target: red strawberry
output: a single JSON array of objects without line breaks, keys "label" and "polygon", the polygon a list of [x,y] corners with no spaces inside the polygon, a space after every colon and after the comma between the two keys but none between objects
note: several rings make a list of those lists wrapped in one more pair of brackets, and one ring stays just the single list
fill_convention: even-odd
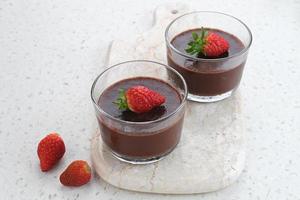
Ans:
[{"label": "red strawberry", "polygon": [[40,166],[42,171],[47,171],[51,169],[63,156],[65,152],[65,146],[63,141],[61,137],[56,133],[51,133],[48,135],[39,142],[37,152],[40,162]]},{"label": "red strawberry", "polygon": [[224,38],[217,34],[212,32],[209,32],[206,37],[205,40],[205,44],[203,48],[203,53],[205,56],[212,57],[217,57],[227,52],[229,48],[229,44]]},{"label": "red strawberry", "polygon": [[142,86],[133,86],[126,91],[122,89],[121,88],[119,96],[115,103],[118,105],[119,109],[128,109],[136,113],[142,113],[147,112],[151,110],[155,107],[157,107],[161,105],[165,102],[165,97],[158,93],[146,87]]},{"label": "red strawberry", "polygon": [[76,160],[71,163],[60,176],[60,181],[63,185],[68,186],[80,186],[85,184],[89,182],[91,178],[91,169],[87,162],[82,160]]},{"label": "red strawberry", "polygon": [[187,48],[184,50],[188,53],[192,55],[196,54],[198,56],[203,56],[210,58],[217,58],[224,55],[224,54],[228,52],[229,48],[229,43],[222,37],[216,33],[209,31],[208,31],[203,28],[201,30],[201,35],[199,36],[196,32],[192,32],[193,41],[189,41]]}]

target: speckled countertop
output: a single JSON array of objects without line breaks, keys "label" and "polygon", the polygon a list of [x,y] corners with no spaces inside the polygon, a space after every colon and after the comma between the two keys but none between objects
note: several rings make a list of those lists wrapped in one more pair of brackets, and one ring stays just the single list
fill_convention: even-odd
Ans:
[{"label": "speckled countertop", "polygon": [[[111,186],[96,177],[87,185],[79,188],[63,188],[58,181],[58,176],[68,163],[75,159],[85,159],[90,161],[90,138],[96,127],[96,123],[89,94],[91,85],[105,59],[110,40],[124,38],[141,33],[152,25],[152,13],[156,6],[169,1],[165,0],[139,1],[61,0],[44,1],[34,0],[23,1],[3,0],[0,3],[0,196],[0,200],[69,199],[206,199],[212,200],[259,199],[300,199],[300,148],[300,39],[300,0],[284,0],[226,1],[215,0],[203,2],[196,1],[185,1],[200,10],[214,10],[229,13],[245,21],[252,30],[254,37],[241,87],[243,90],[248,152],[246,166],[239,180],[233,185],[221,191],[199,195],[155,195],[138,193],[121,190]],[[36,152],[37,143],[43,135],[51,131],[58,131],[63,137],[67,147],[67,152],[64,158],[56,168],[47,173],[40,173]]]}]

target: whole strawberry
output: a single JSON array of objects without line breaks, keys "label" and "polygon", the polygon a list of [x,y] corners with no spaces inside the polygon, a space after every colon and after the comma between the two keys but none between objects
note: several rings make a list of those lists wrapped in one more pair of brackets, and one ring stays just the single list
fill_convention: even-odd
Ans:
[{"label": "whole strawberry", "polygon": [[61,137],[56,133],[51,133],[45,137],[39,142],[37,152],[40,162],[40,167],[43,172],[50,170],[63,156],[65,152],[65,146],[63,141]]},{"label": "whole strawberry", "polygon": [[86,161],[80,160],[76,160],[71,163],[60,176],[60,183],[66,186],[80,186],[85,184],[89,182],[91,178],[91,169]]},{"label": "whole strawberry", "polygon": [[213,32],[205,30],[203,27],[201,30],[201,36],[194,32],[192,32],[193,41],[189,41],[187,48],[184,50],[188,53],[192,55],[196,54],[197,56],[204,55],[205,57],[212,58],[217,58],[223,55],[227,52],[229,48],[229,44],[224,38],[217,34]]},{"label": "whole strawberry", "polygon": [[121,88],[119,96],[118,98],[114,103],[118,105],[119,109],[124,110],[128,109],[136,113],[143,113],[147,112],[151,110],[155,107],[157,107],[161,105],[165,102],[165,97],[155,91],[143,86],[134,86],[132,87],[131,87],[126,91],[122,89]]}]

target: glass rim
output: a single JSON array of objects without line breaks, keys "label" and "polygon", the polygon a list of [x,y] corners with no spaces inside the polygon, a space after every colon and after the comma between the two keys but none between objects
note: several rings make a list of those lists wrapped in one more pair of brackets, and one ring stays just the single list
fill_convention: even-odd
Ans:
[{"label": "glass rim", "polygon": [[[241,20],[231,15],[224,13],[216,11],[192,11],[194,12],[189,12],[177,17],[173,20],[170,23],[167,27],[165,31],[165,41],[168,47],[170,48],[180,55],[189,59],[191,59],[197,61],[214,62],[223,61],[242,55],[248,51],[252,43],[253,38],[252,33],[248,26]],[[171,44],[171,42],[168,38],[168,36],[169,30],[174,23],[181,18],[186,16],[189,15],[198,14],[201,13],[208,13],[222,15],[233,19],[237,21],[246,28],[247,31],[249,35],[250,40],[247,46],[241,51],[230,56],[222,58],[207,59],[203,58],[196,58],[180,51]]]},{"label": "glass rim", "polygon": [[[185,104],[187,99],[188,92],[187,85],[184,79],[181,74],[176,71],[176,70],[172,68],[167,65],[154,61],[148,60],[130,60],[122,62],[110,66],[99,74],[94,81],[91,88],[91,93],[90,93],[92,101],[97,110],[103,114],[107,117],[118,122],[125,123],[133,125],[144,125],[157,123],[165,120],[169,118],[179,112]],[[156,64],[164,67],[170,70],[176,74],[179,77],[183,83],[184,89],[184,96],[180,104],[174,111],[167,115],[161,118],[155,120],[143,122],[133,122],[124,120],[114,117],[106,112],[97,104],[97,100],[95,99],[93,95],[95,92],[94,93],[95,86],[98,81],[104,74],[110,70],[119,66],[122,65],[129,63],[137,63],[139,62],[143,62]]]}]

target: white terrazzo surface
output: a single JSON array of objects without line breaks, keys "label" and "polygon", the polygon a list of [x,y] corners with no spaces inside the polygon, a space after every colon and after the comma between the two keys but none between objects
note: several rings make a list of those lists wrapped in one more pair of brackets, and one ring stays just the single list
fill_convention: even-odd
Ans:
[{"label": "white terrazzo surface", "polygon": [[[235,0],[227,3],[217,0],[202,2],[196,1],[184,1],[199,10],[215,10],[229,13],[245,21],[253,31],[254,39],[242,84],[244,94],[245,124],[248,137],[248,153],[245,169],[237,182],[226,189],[213,193],[198,195],[155,195],[138,193],[121,190],[111,186],[96,177],[89,184],[79,188],[63,188],[58,181],[58,176],[68,163],[75,159],[83,159],[90,160],[90,139],[96,127],[96,123],[89,95],[90,86],[105,58],[110,40],[129,37],[141,33],[152,25],[152,13],[156,6],[168,1],[164,0],[100,1],[91,0],[83,1],[76,0],[24,1],[2,0],[0,4],[0,200],[65,199],[168,199],[197,199],[212,200],[259,199],[266,200],[300,199],[300,149],[300,40],[296,40],[300,33],[300,0],[283,1],[257,0],[249,2]],[[36,152],[36,146],[41,137],[49,131],[57,131],[63,136],[67,147],[67,152],[64,158],[55,169],[46,174],[40,172]]]}]

